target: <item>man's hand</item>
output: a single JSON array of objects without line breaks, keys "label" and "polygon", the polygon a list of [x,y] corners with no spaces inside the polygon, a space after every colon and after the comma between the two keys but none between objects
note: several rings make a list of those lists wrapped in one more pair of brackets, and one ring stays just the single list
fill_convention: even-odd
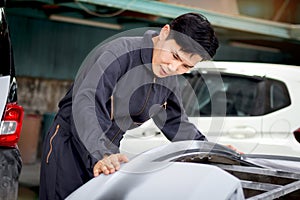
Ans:
[{"label": "man's hand", "polygon": [[113,154],[109,156],[105,156],[103,159],[98,161],[95,165],[93,169],[94,177],[96,177],[102,173],[106,175],[111,174],[120,169],[120,164],[126,162],[128,162],[128,158],[125,155],[121,154]]},{"label": "man's hand", "polygon": [[244,154],[244,153],[240,151],[235,147],[231,145],[224,145],[236,152],[240,154]]}]

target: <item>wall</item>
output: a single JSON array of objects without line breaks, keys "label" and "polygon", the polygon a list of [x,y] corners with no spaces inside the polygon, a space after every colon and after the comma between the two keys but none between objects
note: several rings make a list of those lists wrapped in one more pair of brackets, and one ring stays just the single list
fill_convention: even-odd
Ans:
[{"label": "wall", "polygon": [[18,87],[18,99],[19,103],[23,106],[26,113],[35,113],[42,114],[50,112],[56,112],[58,109],[58,103],[62,97],[66,94],[72,83],[72,80],[60,80],[40,78],[28,77],[17,77]]},{"label": "wall", "polygon": [[51,21],[44,19],[32,18],[13,15],[8,15],[11,36],[14,53],[14,57],[18,84],[18,98],[19,102],[24,108],[26,113],[36,113],[43,114],[49,112],[56,112],[58,108],[57,106],[59,101],[66,93],[76,75],[78,69],[84,59],[92,49],[105,39],[118,33],[116,30],[104,29],[65,23]]},{"label": "wall", "polygon": [[13,15],[8,15],[8,20],[9,22],[16,67],[16,73],[20,76],[38,77],[60,79],[73,79],[81,63],[89,52],[102,41],[118,32],[114,30],[91,27],[59,22],[56,22],[45,19],[31,18]]}]

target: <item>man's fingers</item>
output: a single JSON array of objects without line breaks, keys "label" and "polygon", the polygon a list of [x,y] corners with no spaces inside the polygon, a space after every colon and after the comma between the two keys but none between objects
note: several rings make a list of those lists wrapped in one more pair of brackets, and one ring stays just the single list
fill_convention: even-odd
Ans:
[{"label": "man's fingers", "polygon": [[121,154],[114,154],[110,156],[110,161],[113,166],[115,171],[119,170],[120,168],[121,163],[128,162],[128,158],[125,155]]},{"label": "man's fingers", "polygon": [[112,165],[114,166],[115,170],[119,170],[120,168],[120,162],[118,161],[112,161]]},{"label": "man's fingers", "polygon": [[129,161],[126,155],[122,154],[117,154],[119,162],[125,162],[125,163]]},{"label": "man's fingers", "polygon": [[96,177],[100,174],[98,169],[94,169],[93,171],[94,177]]},{"label": "man's fingers", "polygon": [[102,173],[107,174],[105,175],[109,174],[109,171],[106,166],[102,161],[98,161],[94,167],[93,171],[94,173],[94,175],[95,177],[101,174]]},{"label": "man's fingers", "polygon": [[244,153],[240,151],[235,147],[231,145],[224,145],[231,149],[240,154],[244,154]]},{"label": "man's fingers", "polygon": [[110,172],[109,168],[106,166],[101,166],[101,171],[106,175],[108,175]]},{"label": "man's fingers", "polygon": [[106,175],[113,173],[118,170],[120,169],[120,167],[121,163],[128,162],[128,157],[122,154],[112,154],[112,155],[104,157],[102,160],[98,161],[94,167],[94,175],[95,177],[102,173],[103,173]]}]

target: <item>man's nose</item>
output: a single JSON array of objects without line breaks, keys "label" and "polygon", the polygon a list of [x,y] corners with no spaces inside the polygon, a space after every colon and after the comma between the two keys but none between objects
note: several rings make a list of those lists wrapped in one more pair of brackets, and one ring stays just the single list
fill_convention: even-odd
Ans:
[{"label": "man's nose", "polygon": [[180,63],[178,62],[171,62],[168,66],[169,71],[172,72],[176,72],[177,70],[180,65]]}]

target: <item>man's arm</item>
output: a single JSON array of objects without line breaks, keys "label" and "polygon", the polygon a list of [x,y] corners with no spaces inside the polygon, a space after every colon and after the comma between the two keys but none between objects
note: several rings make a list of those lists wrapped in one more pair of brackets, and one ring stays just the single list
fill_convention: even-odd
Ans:
[{"label": "man's arm", "polygon": [[[109,52],[106,52],[97,57],[94,63],[90,63],[90,60],[86,61],[87,66],[83,66],[74,84],[73,99],[72,109],[74,126],[80,139],[87,149],[92,155],[98,161],[94,167],[94,174],[97,175],[100,173],[107,173],[107,169],[111,172],[118,170],[119,163],[127,160],[126,156],[120,155],[118,145],[113,144],[113,140],[119,140],[123,133],[111,117],[111,109],[110,103],[113,90],[117,82],[121,75],[120,68],[120,64],[116,56]],[[109,155],[119,154],[116,156],[109,156]]]},{"label": "man's arm", "polygon": [[166,102],[165,108],[155,116],[154,115],[153,119],[156,124],[162,131],[170,141],[193,140],[207,140],[205,136],[195,127],[195,125],[188,121],[188,118],[184,110],[182,103],[180,94],[179,89],[175,89],[171,93]]}]

